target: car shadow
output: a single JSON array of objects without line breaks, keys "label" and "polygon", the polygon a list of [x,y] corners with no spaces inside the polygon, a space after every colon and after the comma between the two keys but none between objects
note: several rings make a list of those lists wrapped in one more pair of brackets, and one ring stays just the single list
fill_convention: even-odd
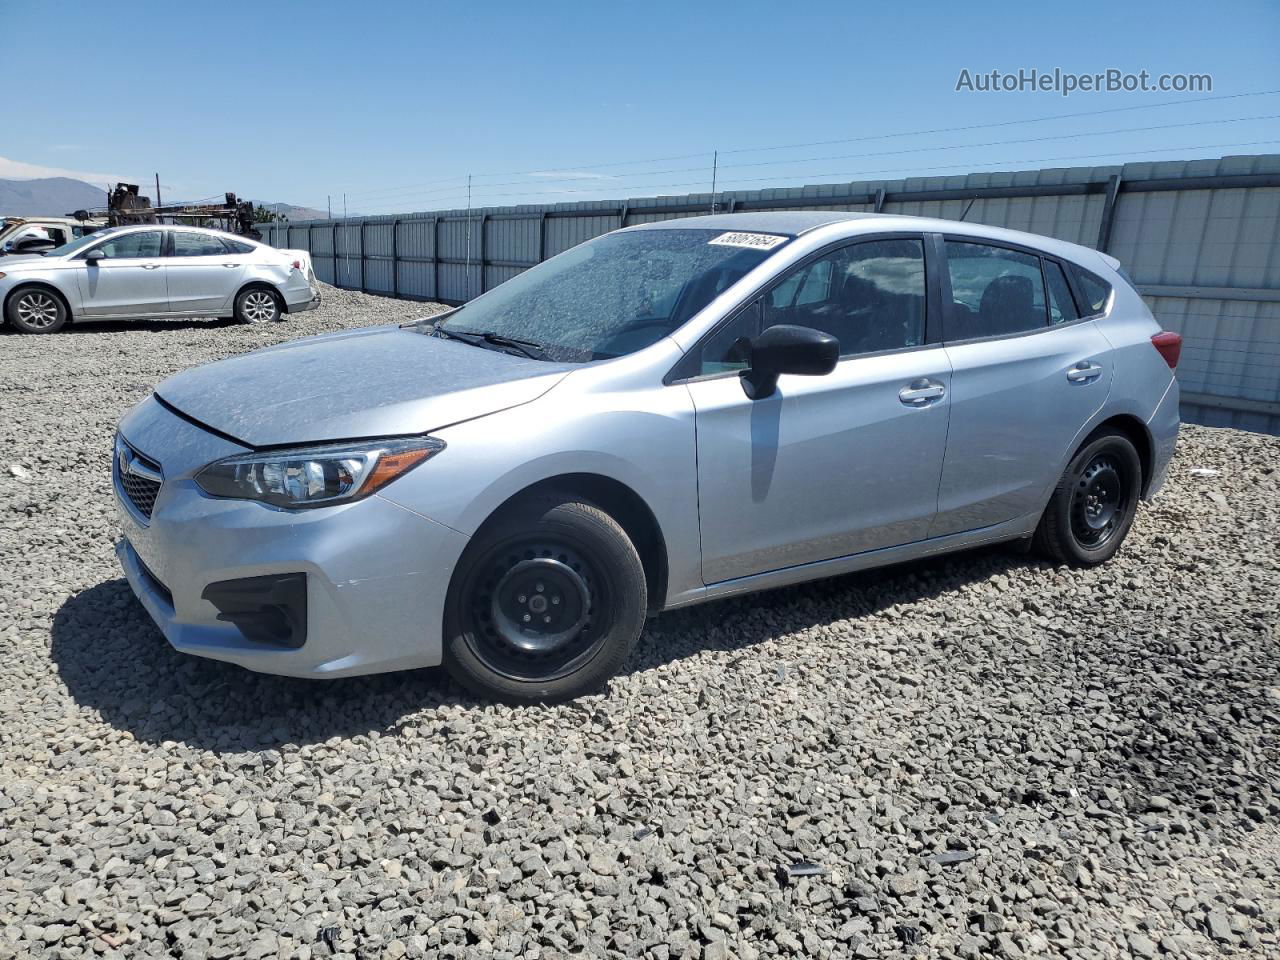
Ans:
[{"label": "car shadow", "polygon": [[[58,610],[53,620],[51,653],[60,676],[76,702],[97,712],[104,721],[144,742],[174,741],[219,752],[256,751],[394,729],[412,714],[448,707],[487,707],[454,684],[441,669],[430,669],[321,681],[258,674],[233,665],[181,654],[172,649],[121,578],[101,583],[71,596]],[[885,607],[943,593],[1026,561],[1004,551],[978,551],[957,559],[930,560],[721,601],[652,618],[621,673],[640,673],[709,649],[747,649],[775,636],[796,632],[828,619],[868,616]],[[916,576],[921,566],[932,568],[928,577]]]}]

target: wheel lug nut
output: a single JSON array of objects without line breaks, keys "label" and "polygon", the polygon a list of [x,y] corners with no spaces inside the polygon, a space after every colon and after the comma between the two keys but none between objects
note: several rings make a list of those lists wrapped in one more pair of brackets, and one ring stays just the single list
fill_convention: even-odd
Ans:
[{"label": "wheel lug nut", "polygon": [[537,583],[535,586],[535,590],[539,593],[544,592],[544,585],[541,583]]},{"label": "wheel lug nut", "polygon": [[551,599],[551,603],[554,605],[558,605],[560,602],[560,596],[553,596]]},{"label": "wheel lug nut", "polygon": [[516,600],[520,603],[525,603],[528,597],[524,594],[519,594]]},{"label": "wheel lug nut", "polygon": [[548,616],[544,616],[543,621],[544,619],[544,623],[550,624],[551,622],[551,618],[548,614]]},{"label": "wheel lug nut", "polygon": [[523,621],[526,622],[530,622],[531,620],[531,615],[527,613],[523,615]]}]

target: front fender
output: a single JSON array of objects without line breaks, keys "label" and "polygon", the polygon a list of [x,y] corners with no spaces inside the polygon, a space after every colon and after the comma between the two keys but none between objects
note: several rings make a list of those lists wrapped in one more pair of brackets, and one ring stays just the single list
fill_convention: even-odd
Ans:
[{"label": "front fender", "polygon": [[591,474],[613,480],[629,488],[650,508],[668,549],[668,598],[702,587],[699,543],[695,441],[692,404],[686,388],[678,386],[645,389],[643,399],[630,392],[585,397],[575,392],[554,391],[531,403],[433,432],[448,445],[443,452],[381,491],[384,497],[469,537],[505,502],[529,487],[568,474]]}]

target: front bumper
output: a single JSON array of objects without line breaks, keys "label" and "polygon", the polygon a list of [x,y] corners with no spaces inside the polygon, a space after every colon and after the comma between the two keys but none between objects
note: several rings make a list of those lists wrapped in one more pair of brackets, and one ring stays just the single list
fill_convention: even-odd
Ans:
[{"label": "front bumper", "polygon": [[[451,573],[466,544],[466,536],[375,495],[353,504],[293,512],[257,503],[210,498],[194,484],[194,476],[206,463],[242,449],[178,417],[151,398],[130,413],[121,424],[121,433],[134,448],[160,463],[165,475],[149,519],[140,514],[114,485],[123,537],[116,550],[131,587],[171,645],[182,652],[235,663],[255,671],[301,677],[333,677],[437,665],[441,660],[444,605]],[[224,618],[205,595],[212,583],[289,574],[305,575],[305,641],[295,648],[254,640]]]}]

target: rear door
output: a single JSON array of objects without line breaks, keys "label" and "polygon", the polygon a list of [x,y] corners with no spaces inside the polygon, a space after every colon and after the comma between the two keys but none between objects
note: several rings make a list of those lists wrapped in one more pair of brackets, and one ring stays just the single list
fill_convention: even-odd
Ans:
[{"label": "rear door", "polygon": [[[688,387],[695,407],[703,579],[711,583],[924,539],[935,512],[947,427],[950,369],[944,348],[926,338],[926,278],[923,238],[918,235],[861,240],[805,261],[696,347]],[[842,356],[834,371],[826,376],[781,376],[774,395],[754,400],[746,396],[738,372],[746,367],[746,341],[770,325],[802,323],[838,337]]]},{"label": "rear door", "polygon": [[[141,316],[166,313],[168,309],[168,294],[161,256],[163,240],[162,232],[146,230],[111,235],[79,255],[75,260],[84,316]],[[100,250],[104,255],[103,259],[88,264],[83,257],[92,250]]]},{"label": "rear door", "polygon": [[170,311],[176,313],[201,314],[231,310],[231,302],[245,269],[246,255],[234,252],[218,235],[198,232],[175,231],[171,233],[170,247],[165,261]]},{"label": "rear door", "polygon": [[1022,517],[1041,508],[1064,455],[1084,425],[1106,402],[1113,374],[1109,343],[1091,320],[1080,320],[1060,263],[1033,250],[961,237],[936,238],[934,243],[946,253],[943,274],[945,308],[944,339],[952,369],[951,412],[937,516],[929,535],[940,536],[984,527]]}]

